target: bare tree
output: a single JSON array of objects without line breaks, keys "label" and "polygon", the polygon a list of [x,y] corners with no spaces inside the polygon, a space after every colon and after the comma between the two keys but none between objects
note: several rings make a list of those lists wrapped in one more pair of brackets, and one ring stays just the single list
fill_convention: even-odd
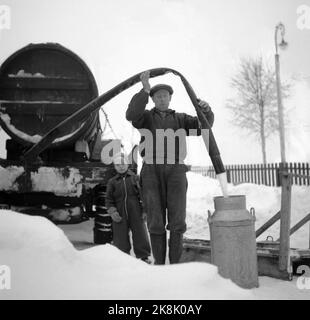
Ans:
[{"label": "bare tree", "polygon": [[[232,111],[233,119],[233,124],[249,132],[259,138],[261,146],[262,152],[263,163],[266,164],[266,139],[273,133],[279,130],[278,114],[277,107],[277,102],[276,79],[274,70],[264,63],[262,57],[256,59],[252,58],[241,59],[240,66],[238,71],[231,81],[231,87],[235,89],[236,95],[234,98],[227,101],[226,107]],[[289,85],[287,84],[282,86],[282,98],[288,97]]]}]

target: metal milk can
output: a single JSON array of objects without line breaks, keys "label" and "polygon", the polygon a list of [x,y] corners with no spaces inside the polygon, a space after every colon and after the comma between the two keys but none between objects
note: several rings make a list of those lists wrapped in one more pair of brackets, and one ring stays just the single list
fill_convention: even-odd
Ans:
[{"label": "metal milk can", "polygon": [[229,278],[238,285],[243,288],[251,288],[258,287],[257,251],[256,253],[255,218],[254,208],[251,208],[251,214],[246,208],[246,197],[243,195],[224,197],[220,196],[214,198],[215,211],[211,217],[210,211],[208,220],[210,228],[211,248],[211,263],[217,266],[219,274],[225,278]]}]

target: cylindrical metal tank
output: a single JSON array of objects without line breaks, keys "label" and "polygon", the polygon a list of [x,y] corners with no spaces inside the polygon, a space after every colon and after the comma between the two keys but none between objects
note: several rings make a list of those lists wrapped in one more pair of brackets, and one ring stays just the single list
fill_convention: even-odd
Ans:
[{"label": "cylindrical metal tank", "polygon": [[[15,141],[23,145],[28,146],[39,141],[41,137],[74,112],[98,96],[98,89],[92,73],[83,60],[71,51],[58,44],[52,43],[44,44],[31,44],[19,50],[10,56],[0,67],[0,124],[9,136]],[[93,136],[99,125],[99,115],[97,111],[89,114],[89,116],[68,126],[61,137],[57,137],[51,147],[67,146],[78,140],[88,140]]]},{"label": "cylindrical metal tank", "polygon": [[246,199],[244,195],[224,197],[214,197],[215,211],[212,216],[210,213],[208,221],[210,226],[211,248],[211,262],[218,267],[219,274],[225,278],[229,278],[241,287],[246,288],[251,288],[258,287],[258,276],[255,229],[255,219],[254,210],[251,210],[251,214],[246,208]]},{"label": "cylindrical metal tank", "polygon": [[94,197],[93,202],[95,206],[95,212],[94,226],[93,230],[94,234],[93,240],[95,244],[102,244],[111,243],[113,238],[112,223],[112,219],[105,206],[106,186],[102,184],[98,184],[93,191]]}]

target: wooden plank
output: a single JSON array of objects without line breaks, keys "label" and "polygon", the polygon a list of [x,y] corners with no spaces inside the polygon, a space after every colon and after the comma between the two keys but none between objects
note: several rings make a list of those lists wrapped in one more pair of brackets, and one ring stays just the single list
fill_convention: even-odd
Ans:
[{"label": "wooden plank", "polygon": [[[191,262],[195,261],[211,263],[211,245],[209,240],[189,239],[185,238],[183,242],[183,250],[180,262]],[[292,274],[287,272],[286,270],[284,271],[279,270],[278,265],[278,255],[260,253],[261,250],[258,249],[257,257],[258,267],[258,274],[261,276],[268,276],[284,280],[292,280]]]},{"label": "wooden plank", "polygon": [[306,177],[306,172],[305,163],[302,163],[302,173],[304,176],[302,183],[302,185],[306,185],[306,179],[305,175]]},{"label": "wooden plank", "polygon": [[254,183],[253,167],[253,164],[250,164],[250,182],[253,183]]},{"label": "wooden plank", "polygon": [[279,269],[283,271],[288,269],[289,256],[290,248],[290,233],[291,211],[291,176],[286,172],[282,171],[281,176],[282,183],[281,204],[280,232],[280,246],[279,265]]},{"label": "wooden plank", "polygon": [[236,175],[236,167],[234,164],[232,167],[233,176],[233,180],[234,184],[235,184],[237,180]]},{"label": "wooden plank", "polygon": [[[293,164],[291,163],[289,163],[289,168],[288,172],[292,174],[293,174]],[[292,179],[292,184],[294,184],[294,179]]]},{"label": "wooden plank", "polygon": [[68,102],[59,103],[55,103],[47,101],[43,101],[39,103],[24,102],[8,103],[1,103],[1,112],[19,116],[26,115],[32,115],[36,116],[37,114],[46,115],[70,115],[78,110],[83,106],[81,104]]},{"label": "wooden plank", "polygon": [[296,224],[290,229],[290,235],[291,235],[297,231],[299,229],[306,223],[309,221],[310,221],[310,213],[307,215]]},{"label": "wooden plank", "polygon": [[269,228],[276,222],[280,219],[281,215],[281,211],[279,211],[272,217],[262,226],[256,231],[256,238],[257,238],[264,232]]},{"label": "wooden plank", "polygon": [[279,279],[284,280],[290,281],[292,278],[292,274],[288,272],[286,271],[288,270],[279,270],[278,265],[278,257],[268,256],[263,256],[259,254],[258,255],[258,272],[259,276],[267,276]]},{"label": "wooden plank", "polygon": [[208,242],[204,242],[203,240],[198,241],[200,240],[194,239],[195,240],[188,239],[184,239],[183,244],[183,250],[180,262],[190,262],[194,261],[199,262],[204,262],[211,263],[211,249],[209,241]]},{"label": "wooden plank", "polygon": [[306,179],[309,177],[307,175],[299,174],[292,174],[292,177],[297,177],[301,179]]},{"label": "wooden plank", "polygon": [[279,170],[278,165],[279,164],[275,163],[275,186],[278,186],[276,187],[280,186],[279,175]]},{"label": "wooden plank", "polygon": [[[295,161],[293,168],[293,173],[296,174],[297,174],[297,164]],[[294,184],[297,185],[298,184],[297,177],[296,175],[294,178]]]},{"label": "wooden plank", "polygon": [[264,185],[268,185],[267,182],[267,168],[266,164],[264,164],[262,165],[263,171],[263,183]]},{"label": "wooden plank", "polygon": [[236,182],[236,174],[235,165],[232,165],[231,169],[232,175],[232,180],[235,185]]},{"label": "wooden plank", "polygon": [[243,165],[241,166],[242,170],[242,181],[243,183],[246,182],[246,170],[245,165]]},{"label": "wooden plank", "polygon": [[242,174],[242,182],[244,183],[246,180],[245,172],[246,173],[245,165],[241,165],[241,168],[242,172],[241,170]]},{"label": "wooden plank", "polygon": [[30,78],[24,77],[26,78],[18,77],[14,77],[10,78],[0,78],[0,89],[13,89],[17,90],[28,89],[39,89],[62,90],[89,90],[89,84],[86,79],[66,78],[57,77],[53,78],[47,77],[43,78],[28,77]]},{"label": "wooden plank", "polygon": [[248,172],[249,176],[249,182],[253,183],[252,182],[252,164],[250,164],[249,167],[249,174]]},{"label": "wooden plank", "polygon": [[[300,161],[298,164],[298,175],[301,175],[302,173],[302,169]],[[302,183],[302,178],[299,176],[297,176],[298,180],[298,185],[300,185],[301,187]]]},{"label": "wooden plank", "polygon": [[271,172],[271,166],[269,162],[267,165],[267,185],[270,186],[271,184],[271,174],[270,170]]},{"label": "wooden plank", "polygon": [[227,166],[226,173],[227,171],[227,182],[230,183],[232,182],[231,175],[231,168],[230,170],[231,166],[229,166],[231,165]]}]

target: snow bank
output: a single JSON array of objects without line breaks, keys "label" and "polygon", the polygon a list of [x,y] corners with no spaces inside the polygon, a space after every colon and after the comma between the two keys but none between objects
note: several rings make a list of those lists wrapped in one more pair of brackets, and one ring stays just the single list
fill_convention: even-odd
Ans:
[{"label": "snow bank", "polygon": [[[41,167],[35,172],[31,172],[31,179],[32,191],[37,192],[51,192],[59,196],[66,196],[77,197],[81,196],[82,192],[82,180],[83,178],[78,169],[69,167],[65,170],[60,168],[48,167]],[[4,167],[0,166],[0,190],[17,191],[20,189],[16,180],[25,171],[23,167],[12,166]]]},{"label": "snow bank", "polygon": [[[209,228],[207,220],[209,209],[213,214],[214,210],[213,197],[222,195],[219,183],[216,179],[209,178],[189,171],[187,175],[189,185],[187,197],[187,220],[188,230],[185,236],[191,238],[209,239]],[[281,188],[277,187],[270,187],[262,185],[258,185],[247,183],[236,185],[228,184],[228,189],[229,195],[246,195],[246,201],[247,209],[254,208],[256,215],[256,224],[255,228],[257,229],[262,225],[276,213],[280,210],[281,200]],[[310,212],[310,187],[304,186],[293,186],[292,191],[292,205],[291,227],[295,224]],[[291,247],[308,248],[309,240],[309,225],[307,224],[291,236]],[[279,221],[276,224],[260,236],[257,240],[265,240],[268,235],[271,235],[275,240],[279,238]]]},{"label": "snow bank", "polygon": [[209,264],[196,262],[176,265],[158,266],[149,265],[123,253],[111,245],[102,245],[85,250],[77,251],[72,245],[60,229],[45,218],[29,216],[7,210],[0,210],[0,265],[8,265],[11,270],[11,290],[0,290],[0,299],[155,299],[249,299],[253,297],[251,291],[242,289],[230,281],[220,277],[217,272],[217,268]]},{"label": "snow bank", "polygon": [[33,187],[33,191],[43,192],[42,191],[48,192],[52,192],[56,195],[61,196],[68,196],[77,197],[81,196],[83,187],[81,182],[83,178],[78,169],[70,167],[67,170],[65,175],[63,169],[48,167],[40,167],[37,172],[31,172],[31,178]]},{"label": "snow bank", "polygon": [[24,168],[15,166],[10,166],[6,168],[0,166],[0,190],[7,190],[16,191],[18,190],[18,186],[15,182],[18,177],[24,172]]}]

